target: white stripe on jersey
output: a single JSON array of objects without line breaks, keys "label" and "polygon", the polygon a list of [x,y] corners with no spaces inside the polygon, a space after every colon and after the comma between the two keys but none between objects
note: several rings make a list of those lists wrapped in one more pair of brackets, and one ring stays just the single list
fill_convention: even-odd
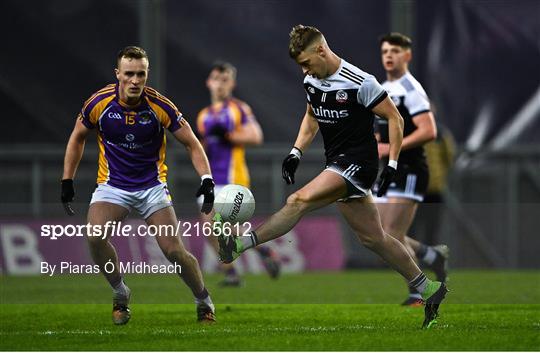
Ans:
[{"label": "white stripe on jersey", "polygon": [[[341,64],[337,71],[328,77],[321,80],[308,75],[304,79],[304,85],[309,85],[314,87],[325,93],[330,92],[336,92],[340,90],[355,90],[357,103],[362,105],[368,107],[383,95],[385,91],[374,76],[350,64],[341,58]],[[325,103],[326,95],[321,103]]]},{"label": "white stripe on jersey", "polygon": [[[358,89],[365,78],[372,76],[368,73],[363,71],[347,62],[343,59],[341,59],[341,64],[336,72],[323,80],[320,80],[311,76],[306,76],[303,83],[308,83],[324,92],[349,89]],[[349,78],[339,74],[343,73]]]}]

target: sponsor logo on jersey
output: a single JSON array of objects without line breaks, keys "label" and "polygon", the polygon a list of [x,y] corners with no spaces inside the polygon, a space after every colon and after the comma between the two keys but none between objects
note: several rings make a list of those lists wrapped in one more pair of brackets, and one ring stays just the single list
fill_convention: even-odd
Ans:
[{"label": "sponsor logo on jersey", "polygon": [[130,142],[134,140],[135,138],[136,137],[132,134],[126,134],[125,139]]},{"label": "sponsor logo on jersey", "polygon": [[325,109],[322,107],[316,107],[312,106],[314,113],[317,117],[322,117],[339,119],[340,118],[345,118],[349,116],[349,114],[348,110],[339,110]]},{"label": "sponsor logo on jersey", "polygon": [[321,85],[324,87],[331,87],[331,85],[328,81],[324,80],[321,80]]},{"label": "sponsor logo on jersey", "polygon": [[151,144],[152,142],[151,140],[143,143],[129,142],[120,142],[116,143],[106,140],[104,141],[109,145],[120,147],[132,150],[139,149],[143,148]]},{"label": "sponsor logo on jersey", "polygon": [[107,115],[108,118],[113,119],[117,119],[122,120],[122,118],[121,114],[114,112],[109,112]]},{"label": "sponsor logo on jersey", "polygon": [[143,111],[138,114],[138,123],[142,125],[146,125],[151,123],[151,113],[148,111]]},{"label": "sponsor logo on jersey", "polygon": [[348,98],[348,93],[343,90],[338,90],[336,94],[336,101],[339,103],[344,103],[346,102]]},{"label": "sponsor logo on jersey", "polygon": [[312,93],[310,94],[315,94],[315,89],[314,88],[310,86],[309,88],[308,86],[308,92]]}]

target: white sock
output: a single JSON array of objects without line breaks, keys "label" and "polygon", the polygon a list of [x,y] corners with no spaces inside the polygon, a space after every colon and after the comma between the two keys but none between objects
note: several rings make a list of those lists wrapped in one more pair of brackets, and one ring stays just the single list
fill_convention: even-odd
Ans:
[{"label": "white sock", "polygon": [[244,251],[251,248],[255,247],[257,244],[257,239],[255,234],[253,233],[255,232],[249,232],[248,235],[239,237],[241,243]]},{"label": "white sock", "polygon": [[437,256],[437,252],[430,246],[428,246],[427,249],[426,253],[422,259],[421,260],[428,265],[434,264],[433,263]]},{"label": "white sock", "polygon": [[113,289],[114,294],[119,295],[126,297],[129,296],[130,292],[129,288],[126,286],[122,278],[121,280]]},{"label": "white sock", "polygon": [[195,303],[197,304],[204,303],[211,308],[214,313],[215,311],[215,307],[211,299],[210,295],[209,294],[206,298],[202,299],[195,298]]},{"label": "white sock", "polygon": [[409,282],[409,286],[415,288],[419,293],[423,293],[425,290],[429,281],[429,280],[424,273],[420,273],[419,275]]}]

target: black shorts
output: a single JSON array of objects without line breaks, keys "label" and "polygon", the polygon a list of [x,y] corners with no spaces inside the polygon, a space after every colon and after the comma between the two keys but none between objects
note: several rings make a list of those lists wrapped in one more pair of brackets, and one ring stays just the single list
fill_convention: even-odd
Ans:
[{"label": "black shorts", "polygon": [[[394,180],[390,185],[386,194],[385,197],[394,197],[414,200],[418,202],[422,202],[426,193],[429,180],[429,172],[427,168],[423,166],[401,165],[398,164],[397,174]],[[375,185],[373,189],[375,193],[378,189],[378,185]]]},{"label": "black shorts", "polygon": [[327,159],[325,170],[328,170],[336,173],[342,176],[346,182],[347,186],[347,197],[338,201],[344,201],[350,198],[358,198],[367,196],[371,194],[371,189],[377,177],[378,171],[378,166],[376,161],[370,162],[363,160],[358,160],[351,156],[343,154],[338,155],[338,156]]}]

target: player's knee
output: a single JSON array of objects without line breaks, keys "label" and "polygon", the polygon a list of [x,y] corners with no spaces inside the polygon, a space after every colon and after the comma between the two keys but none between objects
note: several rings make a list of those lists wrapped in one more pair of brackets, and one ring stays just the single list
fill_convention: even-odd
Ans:
[{"label": "player's knee", "polygon": [[369,249],[374,249],[378,248],[380,244],[384,241],[384,234],[372,233],[368,234],[365,234],[359,235],[360,243],[361,241],[362,245]]},{"label": "player's knee", "polygon": [[292,194],[287,198],[287,206],[293,210],[299,212],[301,212],[307,209],[309,205],[309,201],[308,200],[305,196],[298,192],[296,192]]},{"label": "player's knee", "polygon": [[92,248],[100,248],[107,245],[108,240],[98,236],[88,236],[87,238],[89,246]]},{"label": "player's knee", "polygon": [[186,250],[181,248],[171,248],[173,249],[168,249],[165,253],[166,258],[172,263],[176,263],[182,265],[182,266],[186,264],[191,261],[192,261],[193,256]]},{"label": "player's knee", "polygon": [[397,239],[404,244],[405,240],[405,236],[398,225],[391,221],[387,221],[383,223],[383,228],[386,233],[392,236]]}]

